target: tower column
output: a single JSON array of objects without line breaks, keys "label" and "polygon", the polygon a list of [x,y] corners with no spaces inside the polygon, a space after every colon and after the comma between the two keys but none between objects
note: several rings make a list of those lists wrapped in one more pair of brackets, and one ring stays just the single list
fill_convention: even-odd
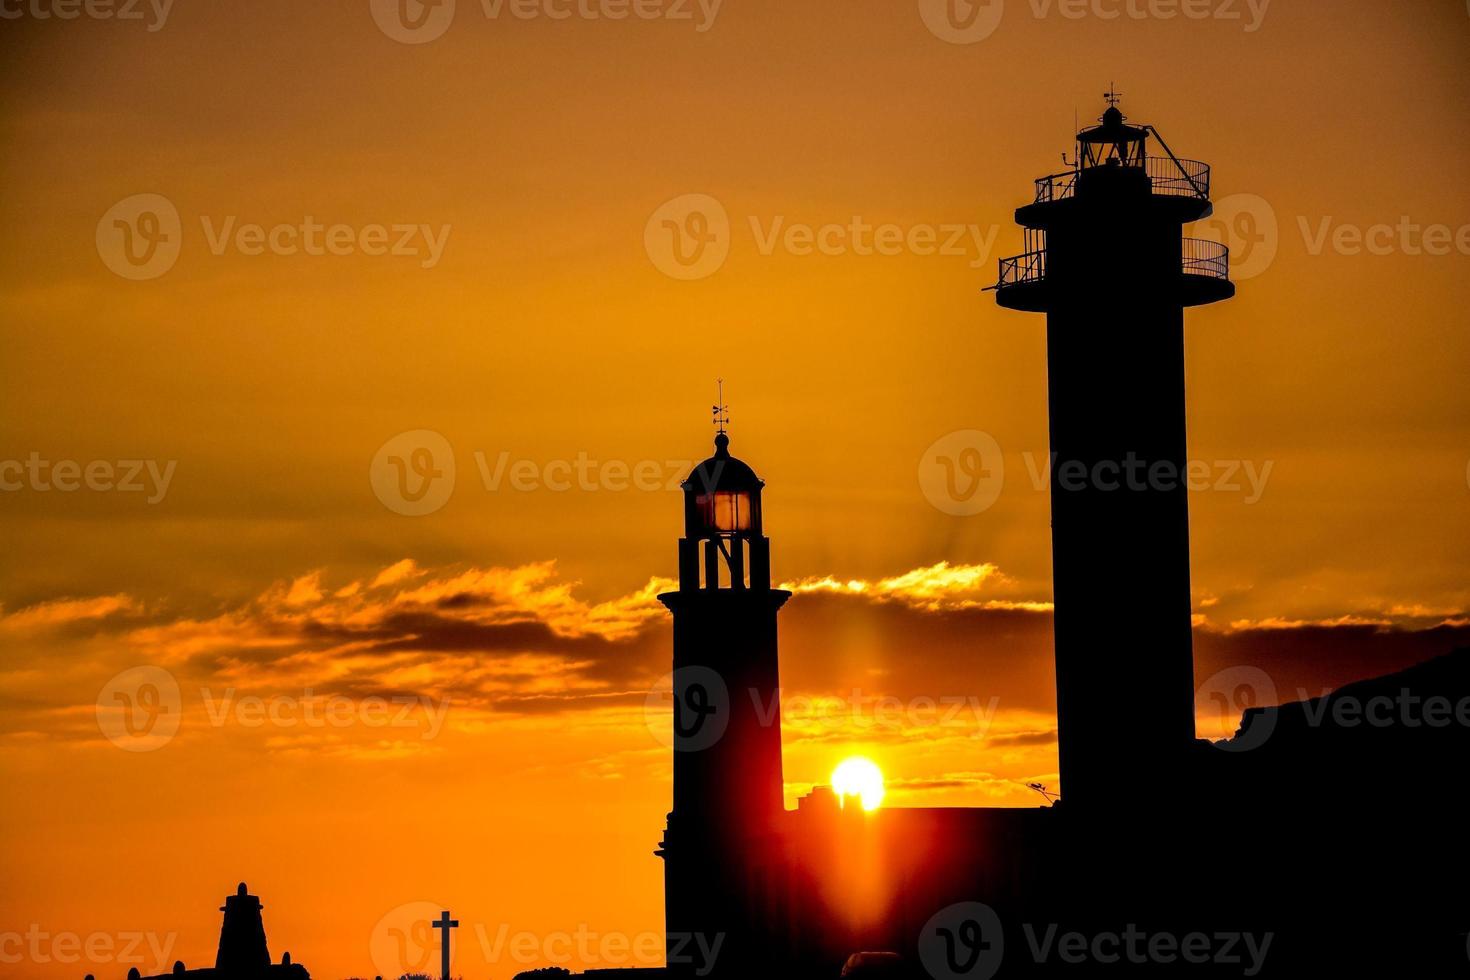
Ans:
[{"label": "tower column", "polygon": [[[1128,125],[1116,105],[1109,105],[1100,125],[1079,132],[1073,170],[1036,180],[1036,201],[1017,210],[1031,252],[1001,262],[996,298],[1003,307],[1046,313],[1059,758],[1062,800],[1069,810],[1104,808],[1123,810],[1150,805],[1153,784],[1176,777],[1194,742],[1192,626],[1190,587],[1183,309],[1232,297],[1225,246],[1191,240],[1187,251],[1181,225],[1209,215],[1208,166],[1176,158],[1153,128]],[[1149,156],[1149,136],[1157,138],[1165,156]]]}]

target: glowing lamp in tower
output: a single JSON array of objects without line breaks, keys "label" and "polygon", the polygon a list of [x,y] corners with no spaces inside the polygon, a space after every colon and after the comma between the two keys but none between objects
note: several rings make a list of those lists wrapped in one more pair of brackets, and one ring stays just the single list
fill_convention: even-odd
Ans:
[{"label": "glowing lamp in tower", "polygon": [[696,501],[702,524],[701,530],[707,534],[731,534],[751,531],[755,524],[754,510],[758,502],[758,493],[744,490],[723,490],[697,495]]}]

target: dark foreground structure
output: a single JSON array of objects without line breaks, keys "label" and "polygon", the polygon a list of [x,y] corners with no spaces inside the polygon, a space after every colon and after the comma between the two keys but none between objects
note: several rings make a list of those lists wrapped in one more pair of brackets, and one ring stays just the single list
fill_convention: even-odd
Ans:
[{"label": "dark foreground structure", "polygon": [[[1339,691],[1325,699],[1248,711],[1235,738],[1215,745],[1195,738],[1185,430],[1184,309],[1233,297],[1225,246],[1183,236],[1183,225],[1211,215],[1208,166],[1176,157],[1154,127],[1129,124],[1112,98],[1098,125],[1079,132],[1070,170],[1036,180],[1033,201],[1017,210],[1027,251],[1001,262],[995,293],[1001,307],[1047,314],[1060,802],[1036,809],[847,809],[820,787],[790,812],[783,809],[776,617],[788,594],[770,588],[770,544],[762,529],[761,480],[730,452],[727,435],[685,483],[685,536],[679,547],[680,590],[663,597],[674,616],[675,796],[663,842],[670,976],[1126,976],[1323,976],[1346,970],[1436,976],[1466,969],[1470,905],[1459,886],[1468,868],[1461,762],[1470,746],[1470,650]],[[714,963],[689,955],[723,940]]]},{"label": "dark foreground structure", "polygon": [[[219,945],[214,966],[190,969],[181,962],[176,962],[171,972],[142,980],[310,980],[310,975],[302,965],[293,963],[289,952],[284,953],[280,963],[272,963],[268,949],[260,899],[248,893],[247,885],[242,882],[234,895],[228,896],[220,910],[223,916]],[[134,968],[128,972],[128,980],[141,980],[138,969]]]}]

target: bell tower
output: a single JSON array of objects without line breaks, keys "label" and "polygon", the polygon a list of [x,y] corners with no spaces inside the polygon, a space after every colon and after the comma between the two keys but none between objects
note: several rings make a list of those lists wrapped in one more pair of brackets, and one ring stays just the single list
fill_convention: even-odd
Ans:
[{"label": "bell tower", "polygon": [[679,589],[659,597],[673,614],[673,805],[658,853],[665,863],[666,926],[669,936],[670,968],[677,971],[675,944],[684,936],[680,955],[697,948],[688,936],[725,937],[715,976],[750,967],[769,952],[756,921],[773,893],[774,833],[784,808],[776,615],[791,593],[771,588],[770,543],[763,533],[762,482],[749,465],[731,455],[722,409],[716,410],[715,454],[697,466],[682,485],[685,533],[678,543]]},{"label": "bell tower", "polygon": [[1001,260],[995,297],[1002,308],[1046,313],[1059,757],[1063,805],[1070,809],[1147,805],[1153,783],[1176,775],[1195,738],[1186,448],[1184,309],[1231,298],[1228,249],[1222,244],[1182,236],[1182,226],[1211,214],[1208,165],[1176,157],[1154,127],[1128,124],[1112,91],[1099,124],[1078,132],[1071,169],[1035,180],[1034,200],[1015,211],[1027,243],[1025,253]]}]

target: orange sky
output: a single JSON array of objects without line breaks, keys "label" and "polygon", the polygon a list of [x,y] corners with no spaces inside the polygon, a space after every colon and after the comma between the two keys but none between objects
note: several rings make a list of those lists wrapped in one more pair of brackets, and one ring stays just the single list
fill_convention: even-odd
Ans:
[{"label": "orange sky", "polygon": [[[1040,318],[1002,311],[980,290],[1022,242],[1011,217],[1115,81],[1131,117],[1158,125],[1178,154],[1210,163],[1221,217],[1190,233],[1232,241],[1240,296],[1188,314],[1189,452],[1220,478],[1191,497],[1199,681],[1254,665],[1282,698],[1374,674],[1465,643],[1470,596],[1470,396],[1465,385],[1470,193],[1460,176],[1470,135],[1469,13],[1459,1],[1211,4],[1219,18],[1162,17],[1169,4],[1007,0],[988,37],[950,44],[941,5],[913,2],[653,4],[657,19],[524,18],[460,0],[440,38],[406,45],[378,26],[370,0],[139,5],[143,20],[42,18],[50,2],[5,0],[0,21],[0,254],[0,523],[0,760],[12,803],[0,812],[0,957],[30,930],[53,936],[0,970],[19,977],[124,977],[117,953],[66,962],[55,935],[119,938],[146,931],[191,967],[213,956],[219,901],[242,877],[264,898],[273,954],[288,949],[322,979],[374,974],[419,901],[450,906],[463,922],[461,972],[500,978],[534,965],[640,965],[577,929],[636,940],[662,926],[657,840],[668,803],[668,754],[645,700],[669,664],[667,617],[652,597],[673,572],[681,506],[668,478],[708,453],[715,376],[726,377],[735,450],[765,478],[776,577],[800,592],[781,615],[788,796],[793,798],[855,751],[881,762],[893,805],[1031,805],[1025,781],[1055,782],[1047,494],[1031,478],[1046,448],[1044,335]],[[176,259],[155,279],[117,276],[111,219],[137,194],[159,195],[178,216]],[[993,438],[1005,471],[991,506],[968,516],[938,500],[931,448],[972,446],[970,429]],[[143,751],[100,703],[152,665],[177,686],[178,732]],[[423,517],[404,514],[386,457],[419,444],[394,438],[424,429],[454,462],[453,495]],[[681,271],[660,252],[665,216],[682,222],[687,195],[707,195],[728,219],[723,260]],[[139,470],[140,492],[54,488],[61,460]],[[309,223],[346,227],[348,255],[308,254]],[[850,237],[853,224],[897,228],[897,254],[876,254]],[[296,229],[255,255],[246,225]],[[535,938],[524,957],[494,943],[502,930]],[[1202,732],[1229,727],[1201,701]]]}]

